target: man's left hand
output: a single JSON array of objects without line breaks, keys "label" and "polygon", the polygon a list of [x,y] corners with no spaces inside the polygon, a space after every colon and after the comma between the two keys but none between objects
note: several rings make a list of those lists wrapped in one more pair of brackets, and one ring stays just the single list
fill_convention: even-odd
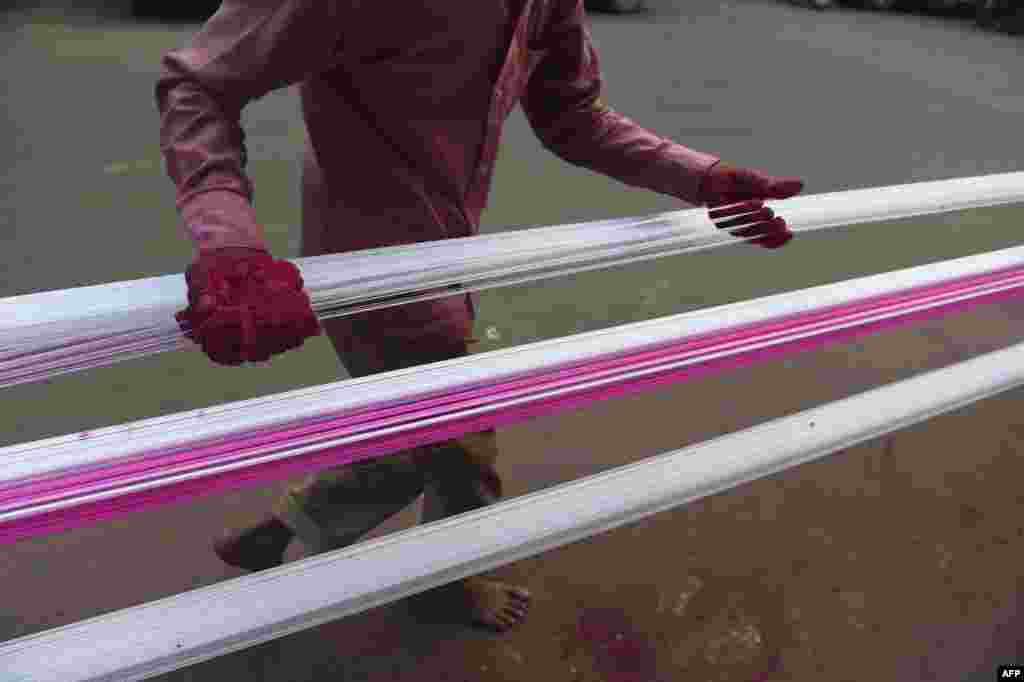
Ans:
[{"label": "man's left hand", "polygon": [[801,193],[804,184],[801,179],[789,177],[775,177],[761,171],[734,167],[723,162],[718,162],[708,172],[700,187],[700,201],[711,209],[709,215],[719,229],[728,229],[733,234],[740,237],[759,237],[751,240],[754,244],[767,248],[777,249],[789,242],[793,235],[783,218],[777,217],[771,209],[764,206],[764,199],[786,199]]}]

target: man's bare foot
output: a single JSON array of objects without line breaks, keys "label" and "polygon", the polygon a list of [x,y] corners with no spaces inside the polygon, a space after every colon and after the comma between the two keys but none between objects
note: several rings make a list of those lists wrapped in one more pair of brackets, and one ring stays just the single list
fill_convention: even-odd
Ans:
[{"label": "man's bare foot", "polygon": [[287,547],[295,533],[277,518],[271,517],[254,526],[226,533],[223,537],[214,542],[213,550],[226,564],[249,571],[261,571],[281,565]]},{"label": "man's bare foot", "polygon": [[522,623],[529,609],[531,596],[529,592],[523,588],[500,582],[477,577],[472,577],[464,580],[461,585],[469,603],[470,614],[474,622],[500,631],[504,631]]}]

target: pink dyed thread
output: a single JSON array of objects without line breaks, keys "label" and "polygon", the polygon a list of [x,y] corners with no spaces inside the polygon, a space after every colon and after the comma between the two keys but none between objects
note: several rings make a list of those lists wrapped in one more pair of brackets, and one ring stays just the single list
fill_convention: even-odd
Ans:
[{"label": "pink dyed thread", "polygon": [[[928,319],[976,305],[1019,295],[1024,287],[1024,267],[1016,267],[825,309],[687,338],[637,352],[627,352],[593,361],[581,361],[552,370],[539,370],[488,386],[479,386],[425,396],[415,401],[361,410],[300,425],[264,429],[228,439],[153,452],[90,470],[5,484],[0,491],[0,508],[19,508],[119,486],[148,477],[193,471],[229,461],[429,418],[587,381],[672,360],[691,359],[800,331],[811,332],[842,320],[856,323],[847,329],[818,332],[804,339],[787,341],[721,358],[707,358],[688,366],[664,369],[645,377],[625,379],[611,385],[582,388],[569,395],[539,399],[479,415],[458,417],[438,425],[418,426],[402,433],[386,435],[229,472],[211,474],[201,478],[49,512],[45,512],[0,524],[0,544],[92,524],[127,513],[192,497],[261,484],[450,439],[467,433],[511,424],[622,395],[633,394],[707,374],[802,351],[909,322]],[[973,291],[989,285],[1013,285],[1010,290],[988,293]],[[928,310],[904,313],[907,306],[941,302]],[[887,318],[869,323],[865,318],[887,310]],[[968,300],[940,303],[960,294],[972,294]]]}]

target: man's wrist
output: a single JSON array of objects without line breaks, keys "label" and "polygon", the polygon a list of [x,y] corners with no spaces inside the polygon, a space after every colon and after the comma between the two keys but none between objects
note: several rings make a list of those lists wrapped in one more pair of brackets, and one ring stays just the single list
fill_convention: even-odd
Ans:
[{"label": "man's wrist", "polygon": [[242,195],[230,190],[211,190],[191,196],[181,207],[180,211],[185,230],[198,253],[231,247],[251,248],[267,250],[265,239],[254,209],[250,202]]},{"label": "man's wrist", "polygon": [[721,174],[727,170],[731,165],[720,159],[708,167],[700,181],[698,198],[701,205],[707,205],[718,199],[718,191],[714,186],[714,181],[717,174]]},{"label": "man's wrist", "polygon": [[713,168],[722,161],[718,157],[689,149],[678,145],[673,145],[671,156],[676,169],[674,185],[669,193],[674,196],[686,202],[696,205],[703,205],[705,186]]}]

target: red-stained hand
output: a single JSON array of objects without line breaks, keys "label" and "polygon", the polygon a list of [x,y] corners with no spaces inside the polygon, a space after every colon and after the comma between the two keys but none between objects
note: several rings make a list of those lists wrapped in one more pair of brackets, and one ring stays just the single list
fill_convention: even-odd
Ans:
[{"label": "red-stained hand", "polygon": [[786,199],[801,193],[804,184],[801,179],[789,177],[774,177],[757,170],[737,168],[720,161],[713,166],[703,180],[700,190],[700,201],[711,209],[708,214],[718,229],[727,229],[733,234],[744,238],[762,236],[751,240],[754,244],[767,248],[778,248],[789,242],[793,236],[784,219],[776,216],[772,210],[764,206],[764,199]]},{"label": "red-stained hand", "polygon": [[176,318],[188,338],[199,344],[210,359],[218,364],[237,365],[247,361],[265,362],[272,356],[301,346],[306,338],[320,334],[322,330],[304,290],[301,275],[293,263],[275,259],[265,250],[246,248],[225,248],[201,254],[186,271],[189,307],[177,313]]}]

